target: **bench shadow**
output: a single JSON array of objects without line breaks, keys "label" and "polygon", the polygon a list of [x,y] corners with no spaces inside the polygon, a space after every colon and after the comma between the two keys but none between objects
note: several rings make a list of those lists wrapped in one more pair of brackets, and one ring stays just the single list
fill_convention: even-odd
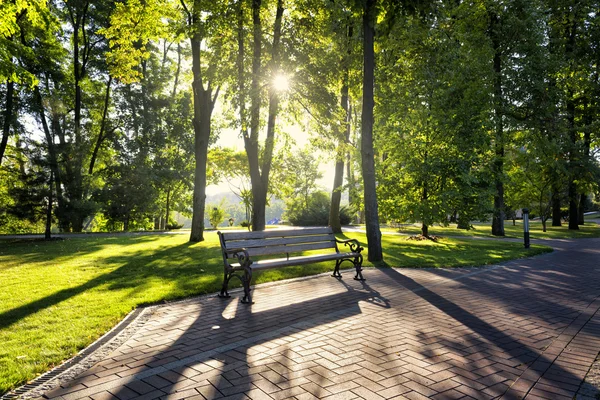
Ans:
[{"label": "bench shadow", "polygon": [[[174,321],[168,324],[174,326],[179,322],[185,329],[178,338],[155,354],[149,354],[143,367],[127,378],[127,383],[108,390],[116,398],[156,398],[175,392],[185,392],[192,388],[208,399],[256,390],[255,382],[262,381],[264,394],[271,392],[265,379],[255,374],[263,365],[270,364],[269,370],[280,368],[280,377],[267,372],[270,380],[283,383],[298,378],[305,373],[315,374],[307,369],[303,372],[294,371],[294,364],[312,357],[296,353],[297,342],[303,339],[310,346],[310,337],[317,332],[347,323],[350,330],[352,324],[343,320],[361,313],[361,302],[385,309],[390,309],[390,302],[366,282],[356,281],[354,286],[344,280],[353,281],[349,273],[344,273],[344,279],[330,277],[345,291],[302,301],[293,302],[283,306],[260,311],[253,311],[254,306],[242,304],[237,296],[228,299],[212,298],[203,300],[205,305],[197,304],[199,309],[193,321]],[[337,336],[327,348],[333,358],[346,338]],[[85,382],[94,370],[89,371],[69,383],[69,388]],[[49,397],[62,395],[62,390],[58,389],[45,395]],[[110,362],[99,362],[98,367],[110,366]],[[312,362],[312,366],[319,369],[319,364]],[[149,392],[156,391],[154,397]]]}]

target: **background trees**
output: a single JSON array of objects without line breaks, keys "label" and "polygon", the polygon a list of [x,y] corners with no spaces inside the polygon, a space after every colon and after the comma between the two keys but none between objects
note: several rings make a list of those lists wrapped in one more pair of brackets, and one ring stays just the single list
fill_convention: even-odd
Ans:
[{"label": "background trees", "polygon": [[[267,203],[277,197],[286,199],[288,216],[301,209],[328,211],[328,224],[339,231],[342,192],[349,191],[349,203],[365,217],[372,261],[379,260],[379,220],[420,222],[425,236],[431,224],[455,222],[467,230],[475,220],[492,219],[492,233],[502,235],[505,216],[524,206],[559,225],[561,214],[568,217],[569,229],[577,229],[599,186],[598,147],[600,33],[596,0],[573,3],[556,0],[494,2],[485,0],[468,3],[452,1],[425,2],[416,7],[412,2],[287,0],[186,1],[156,0],[40,2],[33,0],[1,3],[0,48],[0,224],[0,232],[39,230],[47,219],[60,231],[79,231],[100,225],[117,229],[166,229],[173,209],[192,216],[191,241],[203,240],[206,185],[228,178],[254,230],[265,228]],[[296,142],[314,144],[333,161],[329,196],[320,194],[315,183],[323,169],[311,158],[317,151],[296,153],[293,142],[299,131],[308,138]],[[231,147],[218,136],[243,140],[244,149],[214,150],[209,157],[209,147]]]}]

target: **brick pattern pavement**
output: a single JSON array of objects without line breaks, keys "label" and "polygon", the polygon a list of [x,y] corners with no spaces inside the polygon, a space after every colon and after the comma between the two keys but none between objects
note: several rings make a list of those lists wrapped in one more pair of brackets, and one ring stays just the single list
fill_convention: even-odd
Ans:
[{"label": "brick pattern pavement", "polygon": [[367,282],[356,282],[348,272],[341,281],[327,276],[256,287],[253,306],[239,304],[239,295],[227,300],[211,297],[158,307],[145,325],[111,354],[75,379],[45,394],[44,398],[65,400],[202,399],[399,399],[495,399],[572,399],[600,349],[600,239],[583,239],[575,241],[553,241],[556,252],[532,259],[518,260],[494,267],[444,270],[422,269],[367,269],[364,273]]}]

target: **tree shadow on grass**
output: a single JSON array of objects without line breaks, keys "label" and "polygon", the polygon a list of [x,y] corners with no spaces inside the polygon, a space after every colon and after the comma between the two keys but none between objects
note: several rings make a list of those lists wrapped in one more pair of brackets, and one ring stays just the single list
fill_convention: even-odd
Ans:
[{"label": "tree shadow on grass", "polygon": [[[60,303],[90,290],[105,286],[107,290],[137,289],[142,290],[149,280],[156,279],[175,283],[175,288],[163,298],[171,299],[218,291],[219,282],[217,271],[217,261],[220,256],[217,249],[209,248],[191,249],[193,244],[185,243],[177,246],[164,246],[149,254],[146,250],[121,256],[114,256],[103,259],[103,263],[110,264],[122,264],[110,272],[103,273],[79,285],[60,290],[52,294],[4,312],[0,313],[0,329],[4,329],[21,320],[44,309],[52,307]],[[203,282],[203,287],[195,287],[203,276],[213,275],[211,283]],[[88,247],[89,252],[95,251],[104,244],[97,243]],[[134,306],[147,305],[147,303],[139,303]]]}]

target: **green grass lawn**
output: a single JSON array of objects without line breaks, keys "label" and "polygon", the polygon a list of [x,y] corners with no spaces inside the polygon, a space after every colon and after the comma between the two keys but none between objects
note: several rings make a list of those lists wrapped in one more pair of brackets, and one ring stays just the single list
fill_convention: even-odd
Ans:
[{"label": "green grass lawn", "polygon": [[[0,328],[0,394],[17,386],[71,357],[111,328],[133,309],[139,306],[219,291],[222,277],[222,262],[216,233],[207,231],[205,243],[189,244],[187,235],[156,235],[72,238],[58,241],[0,241]],[[548,251],[549,247],[535,246],[528,250],[519,243],[499,241],[447,238],[438,242],[424,241],[412,241],[400,236],[383,236],[384,257],[388,265],[396,267],[442,267],[484,265],[521,257],[526,257]],[[332,271],[334,265],[322,264],[266,271],[254,275],[257,283]],[[353,233],[346,235],[366,242],[364,234]]]},{"label": "green grass lawn", "polygon": [[[541,221],[530,221],[530,239],[584,238],[591,237],[600,237],[600,225],[590,222],[579,226],[580,230],[568,230],[568,223],[563,223],[562,227],[552,227],[549,220],[547,227],[547,232],[543,232]],[[447,227],[439,226],[433,226],[429,228],[429,235],[450,236],[494,237],[491,233],[491,227],[490,223],[484,224],[478,223],[473,225],[473,229],[467,230],[457,229],[455,224],[451,224]],[[515,225],[510,221],[505,221],[505,236],[511,238],[523,238],[523,226],[521,220],[517,220]],[[421,233],[420,224],[406,225],[399,228],[381,228],[382,232],[398,232],[410,235],[415,235]]]}]

